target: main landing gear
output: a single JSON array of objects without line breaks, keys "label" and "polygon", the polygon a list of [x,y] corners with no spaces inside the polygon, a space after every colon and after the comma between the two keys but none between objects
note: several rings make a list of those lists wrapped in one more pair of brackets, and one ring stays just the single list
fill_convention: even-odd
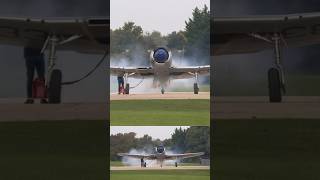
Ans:
[{"label": "main landing gear", "polygon": [[129,94],[130,92],[130,84],[128,82],[128,75],[126,72],[124,75],[125,88],[124,89],[124,94]]},{"label": "main landing gear", "polygon": [[281,102],[282,100],[282,93],[284,94],[286,93],[285,84],[284,71],[281,60],[281,49],[280,45],[281,41],[281,34],[279,33],[274,33],[271,38],[262,36],[258,34],[250,34],[252,37],[265,41],[269,43],[273,43],[274,47],[275,61],[275,67],[270,68],[268,71],[268,81],[269,97],[269,101],[273,103]]},{"label": "main landing gear", "polygon": [[61,70],[57,69],[54,69],[56,62],[56,48],[58,45],[62,45],[77,39],[81,37],[81,35],[74,35],[66,39],[61,39],[59,40],[56,35],[53,34],[49,36],[45,42],[41,51],[43,53],[48,47],[49,49],[48,67],[47,71],[46,84],[47,90],[48,102],[52,104],[57,104],[61,103],[61,96],[62,78],[62,74]]},{"label": "main landing gear", "polygon": [[178,167],[178,163],[176,161],[175,163],[175,167]]},{"label": "main landing gear", "polygon": [[280,35],[277,33],[275,33],[272,39],[274,43],[275,61],[275,66],[277,67],[270,68],[268,72],[268,76],[269,94],[269,101],[274,103],[283,101],[282,100],[282,93],[285,93],[285,87],[284,72],[281,60],[280,40]]},{"label": "main landing gear", "polygon": [[129,94],[130,92],[130,84],[128,83],[126,83],[124,91],[124,94]]},{"label": "main landing gear", "polygon": [[199,90],[198,83],[194,83],[194,94],[198,94],[199,92]]},{"label": "main landing gear", "polygon": [[50,80],[48,86],[48,102],[52,104],[57,104],[61,103],[61,92],[62,76],[62,72],[58,69],[53,69],[51,73]]},{"label": "main landing gear", "polygon": [[48,69],[47,73],[46,84],[48,92],[48,102],[52,104],[57,104],[61,103],[61,94],[62,78],[62,74],[61,70],[57,69],[54,69],[56,58],[56,47],[58,44],[58,39],[53,35],[48,38],[43,49],[44,50],[49,44],[49,58]]},{"label": "main landing gear", "polygon": [[164,94],[165,92],[165,90],[162,86],[161,90],[161,94]]},{"label": "main landing gear", "polygon": [[193,87],[194,89],[194,94],[198,94],[199,93],[198,80],[198,74],[196,71],[195,76],[195,82]]},{"label": "main landing gear", "polygon": [[143,160],[145,159],[141,159],[141,167],[147,167],[147,165],[145,161]]}]

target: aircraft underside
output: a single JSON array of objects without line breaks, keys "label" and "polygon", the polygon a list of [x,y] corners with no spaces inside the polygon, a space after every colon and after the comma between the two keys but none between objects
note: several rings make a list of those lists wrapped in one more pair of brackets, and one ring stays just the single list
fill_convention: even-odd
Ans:
[{"label": "aircraft underside", "polygon": [[[152,88],[160,88],[162,94],[164,94],[167,87],[168,88],[170,85],[172,80],[170,80],[170,76],[168,75],[166,75],[162,77],[156,76],[154,78],[152,84]],[[125,94],[129,94],[132,87],[131,87],[128,79],[130,78],[125,75],[124,74],[124,79],[125,85],[124,90]],[[198,94],[199,92],[198,80],[198,76],[195,77],[195,82],[193,84],[194,94]],[[138,86],[140,84],[139,82]],[[191,84],[190,86],[192,86]],[[141,82],[142,84],[142,81]]]},{"label": "aircraft underside", "polygon": [[[161,167],[161,169],[164,165],[165,160],[159,160],[161,159],[157,160],[156,161],[156,165]],[[148,165],[147,162],[143,159],[141,159],[141,167],[142,167],[146,168],[144,167],[150,166],[150,164]],[[176,160],[175,165],[175,167],[178,167],[178,163]]]}]

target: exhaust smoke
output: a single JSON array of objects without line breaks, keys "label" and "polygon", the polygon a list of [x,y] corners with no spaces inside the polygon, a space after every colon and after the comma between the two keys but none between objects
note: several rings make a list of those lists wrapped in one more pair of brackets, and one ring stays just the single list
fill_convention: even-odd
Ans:
[{"label": "exhaust smoke", "polygon": [[[149,155],[157,152],[151,150],[152,148],[150,150],[150,146],[147,146],[141,149],[133,149],[135,148],[130,149],[129,154]],[[128,157],[122,157],[121,160],[122,164],[126,165],[127,166],[140,166],[141,164],[141,163],[140,159]],[[147,167],[153,167],[160,166],[158,165],[156,160],[150,160],[144,159],[147,165]],[[180,162],[179,159],[177,160],[168,160],[164,161],[164,165],[175,165],[175,162]],[[166,149],[165,153],[169,155],[172,154],[177,154],[180,152],[171,151],[173,150],[168,150]]]}]

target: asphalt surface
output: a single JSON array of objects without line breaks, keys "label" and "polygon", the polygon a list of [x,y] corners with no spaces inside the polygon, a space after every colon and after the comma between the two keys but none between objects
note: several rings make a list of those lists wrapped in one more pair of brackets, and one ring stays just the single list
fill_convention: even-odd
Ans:
[{"label": "asphalt surface", "polygon": [[103,120],[107,119],[107,103],[74,103],[52,104],[23,104],[23,101],[17,102],[12,100],[8,101],[1,100],[0,103],[0,122],[23,121],[34,121],[57,120]]},{"label": "asphalt surface", "polygon": [[[268,97],[215,97],[211,99],[212,104],[211,119],[254,119],[258,118],[277,119],[281,118],[294,119],[320,119],[320,96],[294,96],[290,97],[284,97],[282,103],[271,103],[268,101]],[[22,104],[23,100],[13,100],[15,99],[6,100],[0,99],[0,122],[11,121],[31,121],[54,120],[103,120],[108,118],[107,113],[108,112],[106,103],[67,103],[54,105],[50,104],[34,104],[28,105]],[[159,93],[157,94],[143,94],[121,95],[111,95],[111,100],[146,99],[210,99],[209,93],[202,93],[195,95],[192,93],[167,93],[163,95]]]},{"label": "asphalt surface", "polygon": [[114,167],[110,167],[110,170],[113,171],[124,171],[133,170],[137,171],[146,170],[208,170],[211,168],[208,166],[177,166],[179,167],[171,166],[164,166],[162,167],[158,166],[150,167],[143,168],[139,166],[118,166]]},{"label": "asphalt surface", "polygon": [[216,97],[211,100],[213,103],[211,114],[211,119],[254,119],[258,118],[275,119],[281,119],[285,118],[290,119],[320,119],[320,97],[316,96],[290,96],[286,97],[283,97],[283,102],[279,103],[270,103],[268,97]]},{"label": "asphalt surface", "polygon": [[110,100],[142,100],[161,99],[210,99],[210,93],[208,92],[199,92],[199,94],[195,94],[192,92],[166,92],[165,94],[157,93],[150,93],[132,94],[127,95],[111,94],[110,96]]}]

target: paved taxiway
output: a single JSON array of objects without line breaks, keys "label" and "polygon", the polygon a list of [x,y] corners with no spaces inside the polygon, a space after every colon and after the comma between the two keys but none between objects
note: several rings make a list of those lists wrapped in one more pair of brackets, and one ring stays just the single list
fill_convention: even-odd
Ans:
[{"label": "paved taxiway", "polygon": [[160,99],[210,99],[210,93],[208,92],[199,92],[199,94],[193,94],[193,92],[166,92],[165,94],[157,93],[145,93],[137,94],[139,93],[126,95],[111,94],[110,96],[110,100],[141,100]]},{"label": "paved taxiway", "polygon": [[107,107],[106,103],[74,103],[52,104],[29,104],[27,105],[23,104],[23,100],[18,101],[16,100],[2,100],[0,103],[0,122],[11,121],[32,121],[55,120],[103,120],[107,118]]},{"label": "paved taxiway", "polygon": [[139,166],[119,166],[115,167],[110,167],[110,170],[113,171],[119,171],[136,170],[208,170],[211,168],[208,166],[180,166],[176,167],[172,166],[164,166],[161,168],[160,166],[150,167],[142,168]]},{"label": "paved taxiway", "polygon": [[268,118],[272,118],[277,119],[281,118],[294,119],[320,119],[320,97],[309,96],[305,97],[299,96],[289,96],[287,97],[283,97],[283,103],[269,103],[268,97],[216,97],[210,101],[214,102],[212,107],[214,112],[211,112],[211,117],[218,119],[245,119]]}]

